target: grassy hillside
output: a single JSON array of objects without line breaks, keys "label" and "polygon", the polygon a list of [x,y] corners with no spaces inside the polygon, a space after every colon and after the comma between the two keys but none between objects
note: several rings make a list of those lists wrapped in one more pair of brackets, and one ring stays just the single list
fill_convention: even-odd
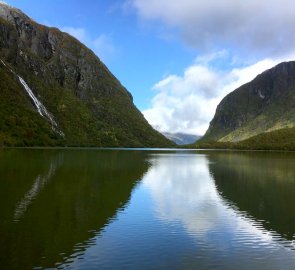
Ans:
[{"label": "grassy hillside", "polygon": [[282,150],[295,151],[295,128],[286,128],[277,130],[260,134],[239,142],[228,142],[206,141],[201,141],[196,144],[190,146],[191,148],[208,149],[228,149],[251,150]]},{"label": "grassy hillside", "polygon": [[282,95],[277,98],[275,102],[270,103],[264,110],[263,113],[259,114],[252,120],[247,123],[240,128],[237,129],[220,139],[220,141],[235,141],[244,140],[260,133],[272,131],[286,128],[290,128],[294,127],[295,123],[295,86],[290,88]]},{"label": "grassy hillside", "polygon": [[29,146],[33,145],[44,146],[51,146],[62,145],[64,142],[62,138],[52,131],[51,125],[43,119],[40,115],[36,113],[31,103],[24,90],[11,73],[5,69],[0,64],[0,94],[1,98],[0,107],[0,146]]},{"label": "grassy hillside", "polygon": [[215,115],[210,124],[210,126],[203,139],[208,141],[235,142],[241,141],[257,135],[261,133],[272,131],[285,128],[291,128],[295,126],[295,61],[282,63],[266,71],[259,75],[252,81],[243,85],[226,96],[217,107]]},{"label": "grassy hillside", "polygon": [[[122,105],[117,104],[126,102],[118,99],[113,102],[111,99],[103,101],[110,104],[112,111],[102,111],[99,117],[94,116],[92,112],[87,105],[75,96],[72,91],[63,88],[56,84],[47,86],[39,79],[33,77],[29,72],[21,71],[29,85],[34,85],[33,90],[38,93],[42,102],[46,107],[55,117],[60,127],[66,135],[65,139],[61,137],[53,131],[49,122],[48,122],[38,114],[29,97],[15,75],[14,75],[4,66],[0,62],[0,93],[1,97],[0,110],[0,145],[7,146],[88,146],[129,147],[169,146],[174,145],[151,129],[147,123],[141,119],[139,115],[125,105],[126,109],[122,112]],[[42,91],[37,92],[36,89],[41,89]]]}]

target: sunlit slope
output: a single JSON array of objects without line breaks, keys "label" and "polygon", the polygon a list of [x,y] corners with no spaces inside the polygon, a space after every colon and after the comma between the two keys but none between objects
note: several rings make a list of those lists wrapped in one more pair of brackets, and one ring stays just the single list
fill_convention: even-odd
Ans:
[{"label": "sunlit slope", "polygon": [[295,128],[284,128],[286,129],[281,129],[269,132],[267,132],[257,135],[245,140],[237,142],[229,142],[207,141],[201,141],[194,144],[190,147],[194,147],[206,149],[229,149],[252,150],[286,150],[295,151]]},{"label": "sunlit slope", "polygon": [[291,128],[295,126],[295,62],[284,62],[271,69],[264,72],[258,76],[252,81],[240,87],[225,97],[218,106],[214,117],[210,124],[210,126],[202,140],[206,141],[235,142],[244,140],[259,134],[284,128]]}]

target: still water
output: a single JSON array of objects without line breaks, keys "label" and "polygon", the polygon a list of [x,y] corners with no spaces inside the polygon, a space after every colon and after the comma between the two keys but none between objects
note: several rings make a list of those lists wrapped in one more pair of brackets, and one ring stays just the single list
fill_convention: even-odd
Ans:
[{"label": "still water", "polygon": [[0,149],[0,269],[7,269],[215,269],[295,269],[295,154],[287,153],[188,151],[95,150],[79,149],[65,150],[59,149]]}]

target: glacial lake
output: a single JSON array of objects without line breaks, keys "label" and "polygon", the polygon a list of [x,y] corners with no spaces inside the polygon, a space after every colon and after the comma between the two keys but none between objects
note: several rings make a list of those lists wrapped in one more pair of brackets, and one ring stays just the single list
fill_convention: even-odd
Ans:
[{"label": "glacial lake", "polygon": [[1,149],[0,154],[0,269],[204,269],[295,269],[295,153],[203,151],[63,149]]}]

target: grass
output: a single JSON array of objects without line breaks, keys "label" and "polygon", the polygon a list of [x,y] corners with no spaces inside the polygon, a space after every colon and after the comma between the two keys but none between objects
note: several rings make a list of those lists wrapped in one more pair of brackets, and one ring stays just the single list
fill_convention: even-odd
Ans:
[{"label": "grass", "polygon": [[[54,28],[48,28],[34,22],[28,21],[40,42],[32,46],[32,40],[30,33],[26,37],[18,35],[14,26],[6,21],[0,19],[0,34],[3,38],[0,42],[0,58],[4,60],[7,65],[24,79],[38,98],[53,115],[60,128],[66,134],[64,139],[53,132],[49,123],[37,113],[29,98],[15,76],[7,68],[0,64],[0,88],[1,94],[0,119],[0,144],[6,146],[50,146],[54,145],[71,146],[120,147],[173,147],[175,144],[153,129],[134,105],[131,95],[112,74],[102,62],[98,59],[94,53],[74,38]],[[49,33],[55,44],[55,52],[51,51],[48,39]]]},{"label": "grass", "polygon": [[206,149],[227,149],[250,150],[278,150],[291,151],[295,151],[295,128],[283,128],[285,129],[274,130],[276,131],[267,132],[257,135],[245,140],[238,142],[228,142],[206,141],[201,141],[196,144],[191,145],[187,147],[193,148]]}]

